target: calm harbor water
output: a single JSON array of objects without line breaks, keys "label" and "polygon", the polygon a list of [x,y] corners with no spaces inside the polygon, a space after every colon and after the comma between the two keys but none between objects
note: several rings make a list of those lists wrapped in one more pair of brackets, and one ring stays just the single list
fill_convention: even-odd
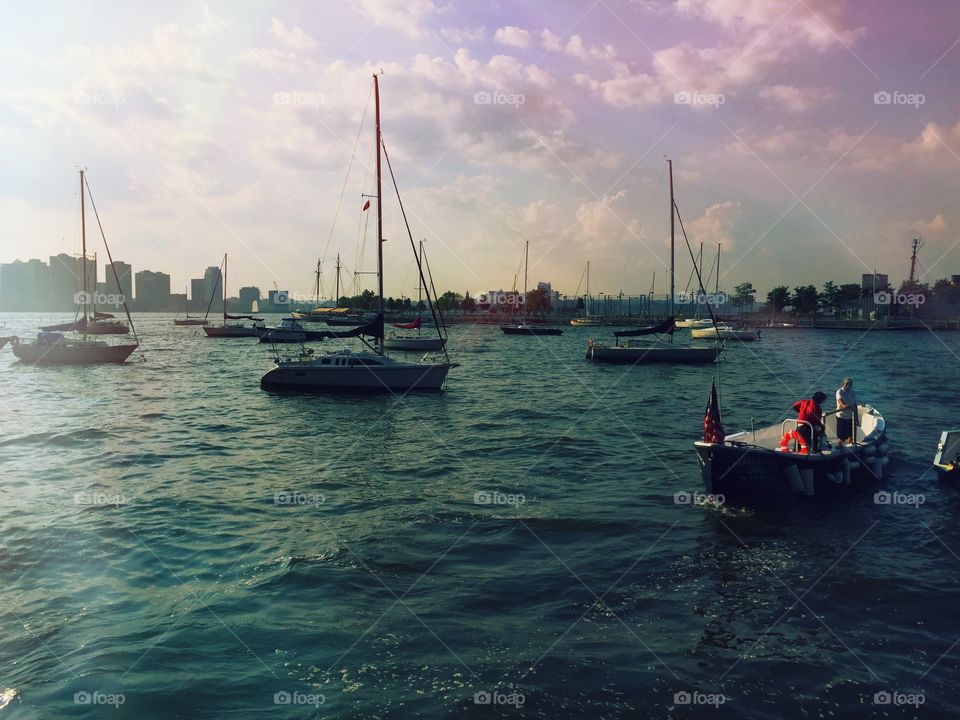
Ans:
[{"label": "calm harbor water", "polygon": [[[912,505],[881,505],[867,492],[842,505],[803,504],[779,514],[676,503],[675,494],[701,489],[692,442],[700,435],[712,367],[604,367],[584,362],[585,341],[609,330],[569,328],[562,337],[505,337],[494,327],[455,327],[451,333],[452,370],[444,394],[400,397],[275,396],[259,389],[259,377],[272,366],[268,348],[248,339],[210,341],[194,328],[173,328],[170,316],[147,315],[137,318],[148,362],[120,367],[34,368],[18,365],[7,347],[0,353],[4,511],[0,527],[0,687],[16,691],[0,718],[369,718],[906,717],[960,713],[960,633],[955,622],[960,570],[960,489],[940,483],[929,469],[939,432],[957,425],[954,376],[960,354],[960,334],[768,331],[760,343],[729,348],[720,369],[726,430],[772,423],[785,415],[794,400],[853,375],[861,402],[875,404],[887,419],[894,457],[882,488],[919,495]],[[37,317],[0,314],[0,335],[26,333]]]}]

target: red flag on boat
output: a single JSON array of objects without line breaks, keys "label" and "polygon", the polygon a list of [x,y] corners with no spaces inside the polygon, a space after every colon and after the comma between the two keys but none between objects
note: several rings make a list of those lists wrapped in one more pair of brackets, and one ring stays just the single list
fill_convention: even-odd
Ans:
[{"label": "red flag on boat", "polygon": [[369,198],[365,203],[362,208],[362,211],[365,211],[369,209],[371,204]]},{"label": "red flag on boat", "polygon": [[401,323],[393,323],[393,327],[400,329],[419,329],[421,326],[421,318],[417,317],[414,321],[405,324]]},{"label": "red flag on boat", "polygon": [[712,385],[710,397],[706,409],[704,421],[703,442],[721,444],[724,442],[725,434],[722,425],[715,381]]}]

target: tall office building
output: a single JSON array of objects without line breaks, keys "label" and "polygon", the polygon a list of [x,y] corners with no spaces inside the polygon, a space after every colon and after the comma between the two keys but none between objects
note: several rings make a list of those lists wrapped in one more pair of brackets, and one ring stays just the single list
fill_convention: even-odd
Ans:
[{"label": "tall office building", "polygon": [[204,278],[195,278],[190,280],[190,301],[189,306],[192,311],[197,312],[203,312],[207,309],[210,299],[210,295],[205,290]]},{"label": "tall office building", "polygon": [[[105,267],[105,283],[107,290],[107,294],[116,295],[122,295],[124,300],[128,303],[132,303],[134,296],[132,267],[127,263],[120,261],[116,261],[112,265],[108,263]],[[116,284],[119,279],[119,286]],[[118,304],[121,304],[118,299]]]},{"label": "tall office building", "polygon": [[143,270],[135,274],[136,286],[136,305],[138,310],[170,310],[171,299],[170,286],[170,276],[166,273]]}]

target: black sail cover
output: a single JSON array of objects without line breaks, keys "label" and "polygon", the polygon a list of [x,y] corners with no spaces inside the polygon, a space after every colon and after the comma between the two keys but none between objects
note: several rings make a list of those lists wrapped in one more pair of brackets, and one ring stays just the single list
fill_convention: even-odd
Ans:
[{"label": "black sail cover", "polygon": [[615,337],[632,337],[649,335],[654,334],[672,334],[675,329],[675,319],[671,316],[657,325],[614,332]]},{"label": "black sail cover", "polygon": [[384,338],[384,318],[382,314],[378,314],[377,316],[365,325],[353,328],[343,331],[308,331],[307,334],[309,339],[321,340],[327,338],[347,338],[363,336],[369,337],[380,338]]}]

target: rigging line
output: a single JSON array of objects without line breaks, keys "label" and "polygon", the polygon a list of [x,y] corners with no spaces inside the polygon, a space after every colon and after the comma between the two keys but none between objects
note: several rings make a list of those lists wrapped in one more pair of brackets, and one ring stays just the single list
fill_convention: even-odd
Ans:
[{"label": "rigging line", "polygon": [[[430,267],[429,259],[424,252],[423,256],[431,289],[434,297],[438,297],[432,276],[432,271]],[[439,314],[442,325],[442,329],[443,333],[440,337],[445,337],[448,333],[446,324],[442,309],[438,305],[437,310]],[[446,349],[444,345],[444,351],[446,355]]]},{"label": "rigging line", "polygon": [[[362,210],[358,222],[358,234],[355,259],[355,272],[352,286],[356,292],[355,294],[359,294],[361,289],[359,283],[359,279],[356,273],[362,273],[364,265],[363,262],[366,242],[369,228],[369,220],[371,213]],[[373,163],[374,151],[375,147],[371,147],[366,168],[363,182],[361,186],[365,190],[370,177],[370,168]],[[372,198],[372,193],[366,196],[368,200]]]},{"label": "rigging line", "polygon": [[583,283],[585,277],[586,271],[586,266],[581,274],[580,279],[578,285],[574,294],[574,298],[578,298],[580,288]]},{"label": "rigging line", "polygon": [[[91,206],[94,211],[98,226],[111,266],[117,289],[120,290],[120,283],[118,274],[105,235],[86,175],[83,178],[87,194],[91,202]],[[134,323],[125,297],[123,302],[125,313],[137,344],[137,349],[143,362],[146,361]]]},{"label": "rigging line", "polygon": [[[386,146],[381,134],[380,142],[390,175],[397,197],[399,207],[405,224],[412,249],[417,260],[417,263],[421,286],[424,287],[424,291],[433,320],[437,327],[438,335],[442,338],[441,329],[442,325],[437,316],[437,310],[431,297],[430,289],[426,285],[423,269],[412,234],[399,191],[399,190],[386,147]],[[443,352],[449,364],[450,361],[449,355],[444,342],[443,347]]]},{"label": "rigging line", "polygon": [[[700,293],[705,296],[706,292],[700,270],[696,265],[693,253],[682,220],[679,209],[674,201],[674,210],[689,253],[691,258],[694,263],[699,284]],[[707,310],[710,316],[716,336],[716,342],[723,350],[723,344],[719,337],[718,324],[711,303],[706,303]],[[718,405],[720,405],[721,395],[721,384],[719,355],[718,354],[716,366]]]},{"label": "rigging line", "polygon": [[334,217],[330,230],[326,246],[322,257],[326,257],[328,251],[335,231],[337,220],[356,154],[363,128],[373,90],[371,88],[362,116],[355,143],[348,166],[343,186],[338,199]]}]

